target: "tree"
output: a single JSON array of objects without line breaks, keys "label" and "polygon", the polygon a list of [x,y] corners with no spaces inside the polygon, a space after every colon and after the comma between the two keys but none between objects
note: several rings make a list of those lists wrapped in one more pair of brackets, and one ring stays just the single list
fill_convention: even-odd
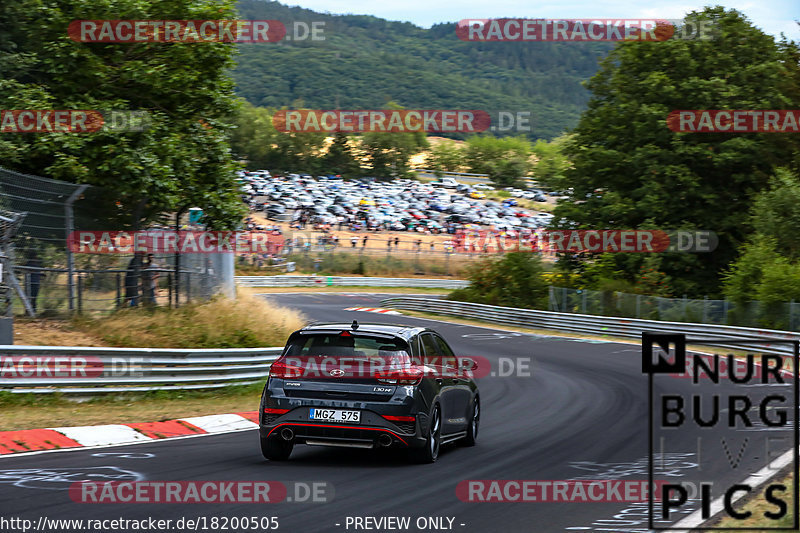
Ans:
[{"label": "tree", "polygon": [[[362,135],[360,147],[371,176],[380,179],[391,179],[397,177],[405,177],[410,171],[409,163],[411,156],[428,147],[427,135],[424,131],[409,133],[397,132],[367,132]],[[386,106],[387,109],[402,109],[402,107],[390,101]]]},{"label": "tree", "polygon": [[790,276],[800,273],[800,239],[791,231],[800,221],[800,179],[787,169],[778,169],[770,183],[770,187],[756,195],[750,213],[750,221],[755,231],[746,244],[741,247],[740,255],[724,275],[724,292],[726,297],[738,303],[745,303],[752,300],[763,300],[769,302],[784,302],[794,299],[800,300],[800,284]]},{"label": "tree", "polygon": [[320,170],[320,161],[327,135],[323,132],[293,132],[279,131],[272,120],[277,110],[270,108],[261,108],[242,101],[232,120],[235,126],[231,138],[232,149],[236,156],[245,160],[249,169],[267,169],[282,172],[301,172],[316,173]]},{"label": "tree", "polygon": [[532,172],[533,177],[544,187],[553,190],[561,190],[565,189],[565,174],[571,165],[564,152],[564,146],[569,139],[569,136],[565,135],[557,138],[550,142],[540,139],[534,143],[532,150],[538,160],[533,167]]},{"label": "tree", "polygon": [[788,229],[800,228],[800,179],[787,168],[779,168],[771,181],[769,188],[761,192],[755,197],[751,211],[751,220],[756,240],[770,238],[780,245],[779,250],[780,254],[790,260],[800,259],[800,236]]},{"label": "tree", "polygon": [[334,136],[333,141],[328,148],[327,153],[321,158],[320,165],[323,172],[327,172],[348,177],[357,177],[360,173],[361,169],[350,145],[350,140],[346,133],[342,132],[336,132]]},{"label": "tree", "polygon": [[277,145],[277,132],[272,121],[274,110],[254,106],[246,101],[242,100],[238,109],[232,118],[233,126],[231,133],[231,149],[235,157],[244,161],[250,170],[269,169],[273,159],[272,153]]},{"label": "tree", "polygon": [[437,176],[441,177],[443,172],[458,172],[461,168],[464,162],[464,150],[455,141],[440,141],[431,148],[428,160],[430,168],[434,170]]},{"label": "tree", "polygon": [[[791,109],[796,106],[796,88],[799,81],[796,45],[778,43],[755,27],[738,11],[716,7],[686,16],[689,21],[709,21],[716,33],[712,39],[619,43],[587,85],[594,95],[567,145],[567,154],[575,167],[566,172],[565,184],[575,189],[573,198],[558,205],[555,215],[586,229],[626,228],[697,229],[716,231],[720,241],[716,252],[701,254],[663,254],[660,267],[673,280],[675,293],[700,296],[720,292],[719,274],[734,259],[737,246],[746,239],[749,229],[746,213],[753,194],[765,187],[776,166],[796,165],[797,137],[765,133],[675,133],[665,126],[669,111],[689,109]],[[632,279],[642,266],[643,254],[626,254],[615,259],[627,278]]]},{"label": "tree", "polygon": [[[800,300],[800,262],[792,261],[779,253],[782,248],[774,238],[757,236],[742,247],[742,253],[724,276],[724,288],[725,296],[737,304],[734,313],[735,320],[748,320],[748,309],[763,327],[782,329],[789,327],[785,304],[792,300]],[[755,300],[760,304],[755,307],[747,305]]]},{"label": "tree", "polygon": [[491,135],[476,135],[468,139],[464,158],[471,172],[485,174],[498,186],[515,186],[519,184],[520,178],[525,177],[531,169],[530,160],[532,152],[531,142],[522,137],[513,137],[497,138]]},{"label": "tree", "polygon": [[205,4],[186,0],[74,0],[59,2],[21,1],[0,3],[0,17],[4,21],[0,49],[0,109],[40,109],[143,110],[149,114],[151,127],[145,131],[128,132],[0,134],[0,161],[14,170],[103,187],[105,202],[122,221],[135,228],[165,213],[191,204],[203,208],[208,222],[217,227],[233,228],[245,213],[234,183],[235,169],[227,140],[229,124],[223,119],[231,114],[234,105],[233,84],[227,73],[233,66],[234,45],[219,43],[187,44],[108,44],[72,42],[65,31],[71,21],[91,19],[215,19],[234,18],[233,0]]},{"label": "tree", "polygon": [[548,285],[542,275],[543,271],[540,257],[536,254],[521,252],[512,252],[504,255],[500,258],[487,258],[470,268],[468,276],[471,284],[464,288],[455,290],[448,295],[448,299],[453,300],[525,308],[542,308],[547,306]]}]

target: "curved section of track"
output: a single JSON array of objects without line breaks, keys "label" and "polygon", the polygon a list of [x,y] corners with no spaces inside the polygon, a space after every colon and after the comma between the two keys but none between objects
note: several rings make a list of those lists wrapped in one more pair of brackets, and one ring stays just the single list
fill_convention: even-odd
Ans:
[{"label": "curved section of track", "polygon": [[[620,473],[616,479],[647,479],[647,380],[641,372],[641,356],[637,345],[572,340],[564,338],[505,333],[501,330],[343,309],[354,307],[379,307],[380,295],[299,293],[264,295],[282,305],[298,308],[314,321],[348,321],[424,324],[441,332],[458,354],[488,357],[496,374],[501,361],[529,361],[530,375],[490,376],[478,380],[482,397],[482,417],[478,445],[473,448],[446,447],[434,465],[408,465],[402,456],[376,451],[297,447],[288,463],[270,463],[261,458],[256,431],[251,431],[98,450],[80,450],[0,459],[0,505],[5,516],[68,518],[172,518],[206,516],[279,516],[280,530],[317,532],[356,531],[347,525],[347,517],[409,516],[413,532],[417,517],[453,517],[452,530],[475,532],[544,532],[578,528],[582,530],[646,531],[646,514],[631,512],[631,503],[467,503],[455,496],[458,482],[469,479],[526,479],[530,480],[601,479]],[[335,486],[335,499],[328,503],[308,503],[197,505],[96,505],[72,503],[64,489],[67,483],[58,479],[89,479],[96,466],[128,471],[149,480],[231,480],[322,481]],[[685,449],[668,451],[692,453],[692,436],[687,436]],[[252,404],[240,406],[243,411],[257,408],[258,398],[254,396]],[[742,465],[740,473],[752,465]]]}]

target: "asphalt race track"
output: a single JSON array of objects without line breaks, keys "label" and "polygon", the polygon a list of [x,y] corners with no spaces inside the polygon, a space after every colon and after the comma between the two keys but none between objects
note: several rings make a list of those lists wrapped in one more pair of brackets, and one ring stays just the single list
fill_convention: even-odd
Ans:
[{"label": "asphalt race track", "polygon": [[[447,446],[434,465],[408,465],[402,455],[383,452],[298,446],[288,463],[269,463],[261,457],[256,430],[120,447],[47,453],[0,459],[0,514],[37,520],[41,518],[190,518],[220,516],[277,516],[280,531],[307,532],[365,531],[346,524],[348,517],[411,516],[410,531],[419,531],[414,522],[420,517],[449,517],[442,528],[466,532],[647,531],[647,504],[638,503],[547,503],[535,502],[493,503],[460,501],[455,492],[458,482],[471,479],[562,480],[574,479],[647,480],[648,460],[648,390],[638,345],[583,341],[510,333],[500,330],[342,309],[350,307],[378,307],[381,296],[364,294],[268,294],[276,303],[301,309],[313,321],[348,321],[423,324],[440,331],[459,355],[488,357],[496,374],[502,370],[499,360],[529,363],[529,375],[490,376],[479,379],[483,407],[477,447]],[[66,488],[78,479],[113,480],[268,480],[285,482],[326,482],[336,494],[328,503],[222,504],[78,504],[70,500]],[[715,487],[735,484],[765,465],[764,431],[730,434],[726,444],[734,455],[742,448],[742,434],[750,440],[735,468],[719,446],[720,435],[712,434],[700,473],[695,462],[698,432],[687,430],[670,437],[663,464],[656,467],[655,479],[680,480],[713,480]],[[687,514],[700,505],[694,500],[684,507]],[[241,405],[241,411],[258,409],[255,397],[252,405]],[[689,380],[674,379],[676,391]],[[673,512],[676,521],[686,515]]]}]

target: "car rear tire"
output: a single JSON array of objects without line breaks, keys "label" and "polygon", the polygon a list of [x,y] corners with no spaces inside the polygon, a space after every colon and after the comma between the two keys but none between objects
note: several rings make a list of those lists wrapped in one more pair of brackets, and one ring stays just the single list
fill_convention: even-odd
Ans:
[{"label": "car rear tire", "polygon": [[293,442],[275,438],[265,438],[261,437],[261,447],[262,455],[267,459],[273,461],[284,461],[288,459],[293,449]]},{"label": "car rear tire", "polygon": [[415,462],[425,464],[433,463],[437,460],[441,444],[441,416],[438,404],[434,409],[433,413],[430,419],[430,424],[427,438],[424,447],[410,450],[411,459]]},{"label": "car rear tire", "polygon": [[467,435],[461,440],[461,444],[466,447],[475,446],[478,433],[480,417],[480,405],[479,398],[476,396],[473,402],[471,419],[467,429]]}]

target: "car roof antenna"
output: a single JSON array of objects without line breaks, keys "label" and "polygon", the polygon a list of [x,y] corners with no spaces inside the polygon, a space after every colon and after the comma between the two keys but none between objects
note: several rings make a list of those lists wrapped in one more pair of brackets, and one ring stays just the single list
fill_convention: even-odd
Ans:
[{"label": "car roof antenna", "polygon": [[358,329],[359,325],[357,321],[358,320],[353,320],[351,327],[351,329],[356,330]]}]

